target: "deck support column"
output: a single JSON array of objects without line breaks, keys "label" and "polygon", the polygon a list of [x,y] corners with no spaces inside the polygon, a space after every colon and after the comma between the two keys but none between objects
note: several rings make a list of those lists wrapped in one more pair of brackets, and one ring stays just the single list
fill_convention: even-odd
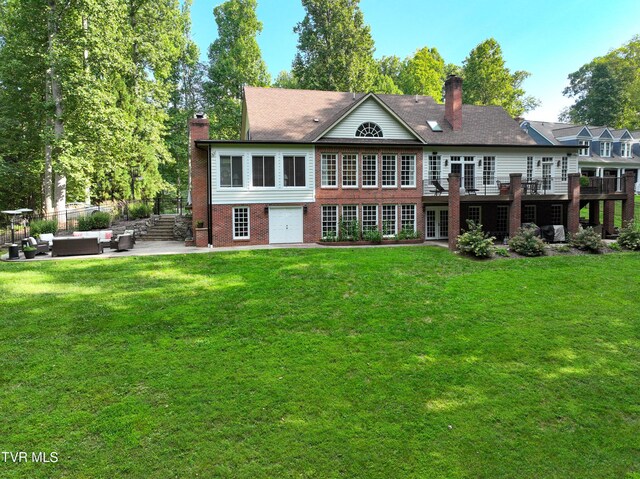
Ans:
[{"label": "deck support column", "polygon": [[615,200],[604,200],[603,215],[603,232],[605,236],[614,234],[614,222],[615,204]]},{"label": "deck support column", "polygon": [[521,226],[522,220],[522,173],[510,173],[510,190],[512,197],[509,209],[509,237],[512,238],[516,235]]},{"label": "deck support column", "polygon": [[600,225],[600,200],[591,200],[589,203],[589,224],[595,226]]},{"label": "deck support column", "polygon": [[572,173],[568,175],[568,194],[569,202],[567,210],[567,229],[570,234],[574,234],[578,232],[580,223],[579,224],[580,214],[580,173]]},{"label": "deck support column", "polygon": [[460,173],[449,173],[448,196],[448,242],[449,250],[455,251],[457,246],[457,238],[460,233],[460,216],[461,212],[460,203]]},{"label": "deck support column", "polygon": [[626,223],[634,220],[635,210],[634,211],[635,194],[634,187],[635,189],[634,174],[632,171],[627,171],[623,178],[624,183],[623,185],[624,191],[626,195],[626,199],[622,201],[622,225],[624,226]]}]

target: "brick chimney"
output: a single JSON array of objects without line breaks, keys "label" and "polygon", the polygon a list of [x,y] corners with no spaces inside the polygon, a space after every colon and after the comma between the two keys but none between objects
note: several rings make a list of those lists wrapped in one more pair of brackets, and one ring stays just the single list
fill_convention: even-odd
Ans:
[{"label": "brick chimney", "polygon": [[454,131],[458,131],[462,129],[462,78],[454,75],[449,75],[445,83],[445,118],[449,123]]},{"label": "brick chimney", "polygon": [[189,120],[190,175],[191,196],[193,225],[192,226],[196,242],[196,246],[205,246],[209,243],[208,238],[204,235],[196,235],[196,225],[198,221],[203,221],[206,228],[209,229],[210,220],[208,196],[210,192],[208,182],[208,151],[197,148],[194,141],[209,139],[209,121],[204,114],[196,114],[195,118]]}]

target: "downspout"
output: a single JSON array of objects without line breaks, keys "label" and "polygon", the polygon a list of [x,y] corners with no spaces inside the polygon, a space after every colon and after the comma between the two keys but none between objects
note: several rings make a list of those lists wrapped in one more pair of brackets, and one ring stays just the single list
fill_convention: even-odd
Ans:
[{"label": "downspout", "polygon": [[207,149],[207,215],[207,225],[208,243],[208,247],[212,247],[213,240],[212,229],[212,212],[211,197],[212,193],[211,182],[212,171],[211,168],[211,149],[209,146]]}]

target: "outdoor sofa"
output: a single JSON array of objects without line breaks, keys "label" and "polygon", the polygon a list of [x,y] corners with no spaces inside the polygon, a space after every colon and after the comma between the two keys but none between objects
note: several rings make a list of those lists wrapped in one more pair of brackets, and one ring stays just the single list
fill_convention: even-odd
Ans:
[{"label": "outdoor sofa", "polygon": [[67,237],[55,238],[54,236],[52,250],[52,256],[60,256],[83,255],[100,254],[103,252],[103,248],[97,237],[93,238],[73,237]]}]

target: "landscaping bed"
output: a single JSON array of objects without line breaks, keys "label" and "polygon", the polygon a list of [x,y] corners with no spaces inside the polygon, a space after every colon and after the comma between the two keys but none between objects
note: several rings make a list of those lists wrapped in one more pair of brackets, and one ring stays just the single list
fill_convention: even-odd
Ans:
[{"label": "landscaping bed", "polygon": [[392,239],[388,240],[384,240],[375,242],[373,241],[366,241],[362,240],[356,241],[318,241],[317,244],[324,246],[362,246],[381,245],[404,244],[420,244],[424,243],[424,239],[413,239],[399,240]]}]

